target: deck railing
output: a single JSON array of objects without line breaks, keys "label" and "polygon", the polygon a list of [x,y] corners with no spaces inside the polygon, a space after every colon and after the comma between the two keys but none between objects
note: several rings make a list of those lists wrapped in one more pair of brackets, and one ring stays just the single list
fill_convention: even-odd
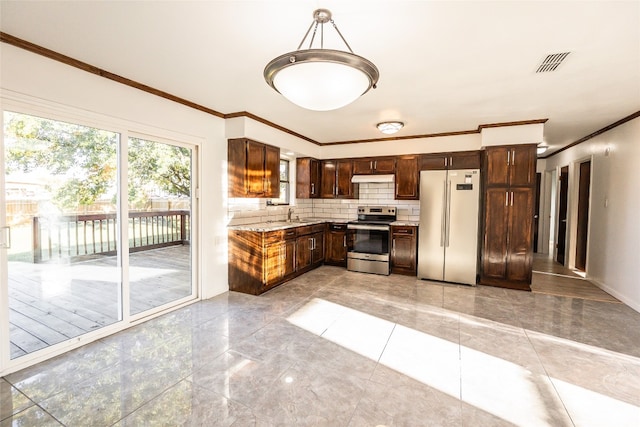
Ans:
[{"label": "deck railing", "polygon": [[[32,223],[33,231],[33,262],[38,263],[65,257],[75,258],[96,255],[115,255],[117,248],[117,220],[116,213],[110,214],[95,214],[46,217],[33,217]],[[130,212],[128,220],[129,234],[129,251],[134,252],[175,245],[188,244],[190,232],[190,213],[187,209],[166,211]]]}]

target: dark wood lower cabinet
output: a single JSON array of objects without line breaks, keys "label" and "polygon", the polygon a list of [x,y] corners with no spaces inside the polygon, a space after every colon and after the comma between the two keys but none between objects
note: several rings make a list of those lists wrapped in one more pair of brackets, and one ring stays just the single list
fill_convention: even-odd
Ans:
[{"label": "dark wood lower cabinet", "polygon": [[391,229],[392,241],[391,264],[391,269],[392,273],[408,275],[413,276],[417,276],[417,238],[418,228],[414,226],[393,226]]},{"label": "dark wood lower cabinet", "polygon": [[517,289],[530,290],[532,272],[533,252],[532,238],[533,230],[534,188],[520,187],[503,188],[498,187],[487,189],[485,193],[485,209],[481,283],[485,284]]},{"label": "dark wood lower cabinet", "polygon": [[327,264],[346,267],[347,255],[347,228],[346,224],[338,223],[332,223],[328,225],[326,237],[325,264]]},{"label": "dark wood lower cabinet", "polygon": [[252,231],[230,230],[228,234],[229,244],[229,290],[258,295],[292,278],[321,265],[324,259],[324,246],[325,224],[298,227],[266,232]]}]

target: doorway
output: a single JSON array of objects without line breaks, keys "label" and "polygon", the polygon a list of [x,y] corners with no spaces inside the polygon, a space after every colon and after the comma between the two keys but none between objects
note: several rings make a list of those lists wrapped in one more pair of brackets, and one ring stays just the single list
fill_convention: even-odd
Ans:
[{"label": "doorway", "polygon": [[558,222],[558,234],[556,246],[557,251],[556,260],[560,264],[565,265],[566,240],[567,234],[568,195],[568,185],[569,167],[565,166],[560,169],[559,184]]},{"label": "doorway", "polygon": [[586,271],[588,232],[589,210],[590,189],[591,167],[591,160],[580,163],[579,168],[579,190],[578,201],[577,224],[576,251],[575,268],[583,272]]}]

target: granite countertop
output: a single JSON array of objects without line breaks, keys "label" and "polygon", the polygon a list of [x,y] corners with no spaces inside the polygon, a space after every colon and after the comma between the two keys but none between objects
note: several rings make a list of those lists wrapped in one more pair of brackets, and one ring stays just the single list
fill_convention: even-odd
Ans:
[{"label": "granite countertop", "polygon": [[297,219],[290,222],[284,221],[271,221],[247,224],[227,226],[227,228],[231,230],[248,231],[263,232],[280,230],[304,226],[319,224],[327,222],[339,222],[343,220],[316,218],[305,218],[301,219]]},{"label": "granite countertop", "polygon": [[[310,217],[308,218],[297,219],[290,222],[284,221],[271,221],[229,226],[227,228],[231,230],[248,231],[263,232],[280,230],[324,223],[346,223],[350,220],[331,218]],[[400,226],[418,226],[420,222],[416,221],[401,220],[391,223],[391,225]]]}]

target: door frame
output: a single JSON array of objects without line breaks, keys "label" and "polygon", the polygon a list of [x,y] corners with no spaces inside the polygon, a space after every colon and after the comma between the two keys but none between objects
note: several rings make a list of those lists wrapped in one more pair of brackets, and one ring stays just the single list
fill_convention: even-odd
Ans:
[{"label": "door frame", "polygon": [[[191,215],[192,277],[193,295],[183,298],[132,316],[122,303],[122,320],[76,337],[41,349],[14,359],[10,359],[8,273],[5,267],[0,268],[0,376],[4,376],[62,354],[115,333],[129,328],[153,318],[196,302],[202,298],[201,268],[200,255],[201,250],[200,233],[201,227],[200,206],[201,158],[204,139],[197,137],[84,110],[3,90],[0,94],[0,124],[4,130],[4,110],[113,131],[120,134],[119,161],[124,162],[119,175],[120,184],[125,190],[121,195],[118,207],[121,217],[128,217],[128,206],[126,198],[126,172],[127,159],[126,146],[129,136],[141,137],[192,149],[192,180]],[[0,226],[6,225],[6,209],[4,155],[4,132],[0,136]],[[128,250],[126,256],[121,249],[118,256],[123,258],[121,265],[121,278],[124,282],[126,277],[125,263],[128,266]],[[0,250],[0,265],[7,265],[7,251]],[[129,230],[123,226],[120,235],[121,242],[125,242]],[[129,284],[123,283],[122,287],[123,296]]]}]

